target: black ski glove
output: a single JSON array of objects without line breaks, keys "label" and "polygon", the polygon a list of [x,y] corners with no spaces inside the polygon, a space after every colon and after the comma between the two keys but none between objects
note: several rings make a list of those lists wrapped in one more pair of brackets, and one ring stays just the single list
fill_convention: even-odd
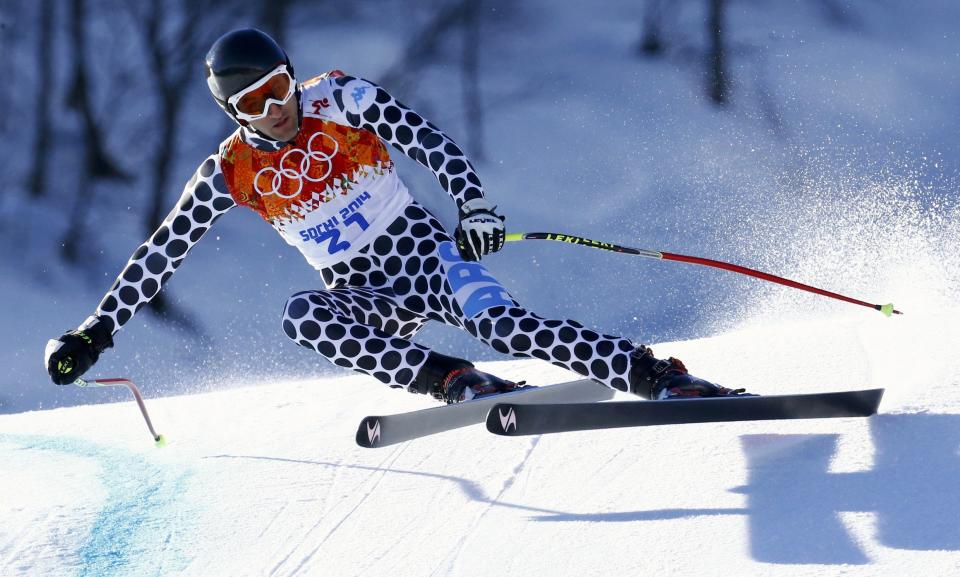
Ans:
[{"label": "black ski glove", "polygon": [[69,331],[56,340],[49,340],[46,351],[46,364],[49,375],[55,384],[60,385],[70,384],[80,377],[96,363],[102,351],[113,346],[112,337],[109,330],[105,327],[103,322],[98,322],[89,328],[82,330]]},{"label": "black ski glove", "polygon": [[466,261],[479,261],[484,255],[501,250],[505,240],[504,216],[498,215],[494,212],[496,208],[483,198],[476,198],[465,203],[460,207],[459,216],[460,222],[455,232],[457,247],[462,259]]}]

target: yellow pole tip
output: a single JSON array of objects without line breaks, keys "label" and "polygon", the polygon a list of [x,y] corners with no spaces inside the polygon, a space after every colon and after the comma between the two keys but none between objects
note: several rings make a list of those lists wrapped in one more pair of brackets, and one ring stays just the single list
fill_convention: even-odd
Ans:
[{"label": "yellow pole tip", "polygon": [[889,303],[881,306],[880,310],[886,317],[891,317],[895,309],[893,303]]},{"label": "yellow pole tip", "polygon": [[162,448],[166,446],[167,442],[165,436],[161,434],[156,437],[155,442],[155,446],[158,448]]}]

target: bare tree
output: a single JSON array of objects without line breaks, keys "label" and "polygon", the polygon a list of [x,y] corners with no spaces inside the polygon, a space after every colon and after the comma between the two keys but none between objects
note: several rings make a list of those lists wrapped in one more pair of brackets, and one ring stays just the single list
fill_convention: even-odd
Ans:
[{"label": "bare tree", "polygon": [[846,2],[841,2],[837,0],[820,0],[815,4],[820,9],[827,22],[838,28],[854,30],[858,30],[863,27],[861,20],[853,7]]},{"label": "bare tree", "polygon": [[412,36],[397,64],[391,67],[390,71],[378,80],[397,94],[412,94],[416,83],[416,74],[445,55],[442,51],[445,41],[460,34],[463,45],[460,58],[461,74],[464,90],[464,103],[471,154],[482,156],[482,108],[479,72],[479,53],[482,43],[480,37],[480,23],[482,19],[482,0],[462,0],[442,5],[428,22]]},{"label": "bare tree", "polygon": [[768,51],[768,47],[760,47],[756,52],[754,63],[755,71],[753,78],[759,109],[761,116],[767,124],[771,134],[782,140],[788,140],[790,136],[786,123],[780,111],[780,106],[775,97],[774,83],[770,77]]},{"label": "bare tree", "polygon": [[[727,45],[727,34],[725,16],[727,0],[706,0],[706,17],[705,21],[706,43],[706,50],[676,41],[669,47],[670,54],[686,64],[694,59],[698,70],[703,65],[703,75],[705,79],[708,98],[714,103],[721,106],[729,101],[730,86],[727,71],[729,51]],[[667,0],[645,0],[640,39],[636,51],[642,55],[650,57],[660,57],[668,53],[668,44],[665,38],[665,19],[677,17],[678,3]]]},{"label": "bare tree", "polygon": [[[196,81],[199,64],[206,49],[229,25],[230,19],[224,20],[224,14],[229,13],[234,3],[211,0],[183,0],[178,10],[171,10],[169,4],[160,0],[141,2],[130,0],[127,6],[143,35],[149,64],[146,68],[153,74],[149,82],[154,89],[157,102],[157,113],[151,125],[157,128],[158,140],[150,169],[152,183],[143,223],[146,234],[152,233],[161,222],[168,208],[171,174],[176,153],[176,133],[184,124],[181,118],[186,95],[191,85]],[[192,332],[200,330],[185,312],[175,310],[161,292],[150,303],[150,309]]]},{"label": "bare tree", "polygon": [[[17,65],[17,46],[23,42],[18,31],[26,28],[20,24],[24,10],[23,3],[0,3],[0,68],[10,78],[21,78],[22,72]],[[6,82],[0,84],[0,107],[5,113],[0,114],[0,136],[6,143],[10,137],[7,133],[18,128],[13,121],[20,114],[19,102],[15,97],[15,90],[25,89],[22,83]],[[17,209],[7,209],[18,200],[9,190],[0,196],[0,237],[16,237],[22,240],[22,236],[12,230],[16,223],[22,223],[22,219],[16,217]],[[8,186],[14,185],[13,175],[8,175],[6,179]],[[5,174],[9,172],[9,167],[5,167]]]},{"label": "bare tree", "polygon": [[422,27],[413,34],[396,63],[379,80],[385,85],[401,93],[410,93],[413,89],[416,74],[436,60],[446,38],[462,24],[466,7],[476,0],[462,0],[443,4]]},{"label": "bare tree", "polygon": [[66,261],[75,262],[79,256],[77,251],[85,236],[84,229],[91,200],[97,180],[118,180],[129,181],[130,177],[106,150],[104,134],[94,113],[89,91],[89,68],[86,57],[86,45],[85,28],[89,24],[86,0],[72,0],[69,18],[69,34],[72,51],[74,74],[68,96],[68,105],[80,114],[84,135],[84,169],[77,181],[74,209],[70,213],[70,221],[62,242],[61,254]]},{"label": "bare tree", "polygon": [[257,21],[264,31],[274,39],[280,46],[284,46],[286,38],[286,21],[289,11],[295,0],[261,0]]},{"label": "bare tree", "polygon": [[39,5],[40,15],[39,30],[37,37],[37,49],[38,72],[36,105],[37,109],[32,166],[28,180],[28,188],[31,198],[42,197],[46,189],[47,162],[51,141],[51,103],[53,91],[50,89],[53,81],[53,44],[54,10],[52,0],[40,0]]},{"label": "bare tree", "polygon": [[[13,6],[4,5],[0,11],[0,70],[5,70],[9,74],[15,74],[19,71],[14,69],[14,61],[13,52],[15,42],[13,22],[16,18],[16,13]],[[0,110],[9,111],[13,105],[12,90],[8,83],[2,83],[0,87]],[[0,133],[5,133],[8,128],[8,123],[12,115],[8,114],[0,114]]]},{"label": "bare tree", "polygon": [[662,19],[663,14],[662,7],[663,7],[662,0],[646,0],[642,24],[641,39],[638,48],[640,53],[651,56],[657,56],[662,54],[664,50]]},{"label": "bare tree", "polygon": [[726,55],[724,41],[724,12],[725,0],[707,0],[708,4],[707,30],[709,43],[708,54],[708,95],[713,102],[719,105],[725,105],[728,100],[728,82],[726,72]]},{"label": "bare tree", "polygon": [[149,64],[147,68],[153,75],[150,83],[154,87],[157,100],[157,115],[152,125],[156,127],[159,137],[151,169],[152,183],[148,206],[144,219],[145,232],[150,233],[159,225],[165,213],[169,189],[170,173],[175,154],[175,139],[184,102],[184,96],[195,79],[198,68],[197,63],[214,36],[209,32],[212,27],[204,25],[209,14],[214,11],[214,2],[207,0],[189,0],[182,3],[182,16],[176,23],[170,22],[168,6],[160,0],[151,0],[138,15],[138,24],[142,27]]},{"label": "bare tree", "polygon": [[468,122],[468,146],[474,158],[481,160],[485,158],[483,131],[483,109],[481,95],[479,56],[480,49],[482,42],[482,33],[481,29],[482,17],[480,9],[481,0],[466,2],[462,37],[463,43],[462,71],[464,104],[464,108]]}]

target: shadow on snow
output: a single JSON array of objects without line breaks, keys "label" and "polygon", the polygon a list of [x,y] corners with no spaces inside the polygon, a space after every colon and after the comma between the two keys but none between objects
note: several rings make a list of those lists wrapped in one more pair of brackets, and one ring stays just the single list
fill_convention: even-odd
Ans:
[{"label": "shadow on snow", "polygon": [[876,541],[889,548],[912,550],[960,550],[960,486],[956,482],[960,475],[960,416],[927,414],[878,415],[870,420],[871,438],[875,452],[873,469],[867,471],[834,473],[829,470],[841,436],[836,434],[742,435],[741,445],[747,460],[748,480],[745,486],[730,489],[747,497],[745,508],[705,508],[593,513],[575,513],[532,507],[488,497],[480,485],[465,478],[419,471],[259,456],[219,455],[209,458],[240,458],[336,467],[427,477],[456,483],[470,500],[538,514],[533,519],[540,522],[640,522],[698,517],[708,515],[742,515],[747,516],[751,554],[756,561],[780,564],[867,564],[872,562],[841,521],[840,512],[865,512],[877,515]]},{"label": "shadow on snow", "polygon": [[960,486],[956,481],[960,476],[960,416],[927,414],[878,415],[870,420],[871,438],[875,452],[872,470],[833,474],[829,469],[841,435],[743,435],[740,441],[747,460],[748,483],[732,490],[747,495],[746,508],[714,509],[673,509],[593,514],[563,514],[538,518],[542,521],[574,521],[619,522],[661,520],[722,514],[747,516],[751,552],[756,561],[789,564],[867,564],[871,561],[838,516],[844,512],[864,512],[876,514],[876,542],[890,548],[921,551],[938,550],[960,550]]}]

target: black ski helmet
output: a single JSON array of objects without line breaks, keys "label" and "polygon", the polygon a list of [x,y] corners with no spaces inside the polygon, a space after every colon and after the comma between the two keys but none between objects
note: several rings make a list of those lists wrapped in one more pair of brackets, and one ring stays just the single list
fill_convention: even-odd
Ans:
[{"label": "black ski helmet", "polygon": [[[219,105],[235,120],[242,124],[236,117],[236,112],[227,104],[227,99],[264,76],[281,64],[286,64],[291,77],[295,79],[294,71],[288,56],[269,35],[256,29],[248,28],[228,32],[215,41],[205,57],[205,66],[208,88]],[[300,90],[297,86],[296,96],[298,103],[300,98]]]}]

